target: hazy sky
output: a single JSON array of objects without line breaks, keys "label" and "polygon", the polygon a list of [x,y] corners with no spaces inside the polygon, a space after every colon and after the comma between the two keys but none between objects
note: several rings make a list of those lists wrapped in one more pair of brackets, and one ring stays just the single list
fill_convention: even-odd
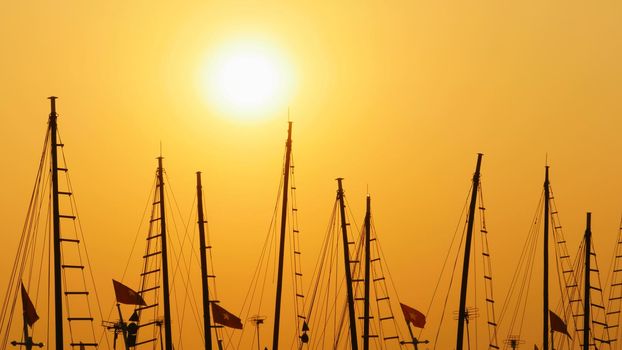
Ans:
[{"label": "hazy sky", "polygon": [[[202,170],[221,298],[234,310],[240,307],[247,283],[237,276],[250,276],[270,221],[281,166],[288,108],[294,124],[294,152],[305,267],[309,276],[329,219],[336,188],[335,177],[343,177],[352,211],[362,219],[367,188],[374,198],[374,220],[402,303],[426,309],[468,191],[477,153],[484,153],[482,177],[497,300],[503,297],[541,194],[545,160],[548,156],[556,199],[572,253],[583,235],[585,212],[592,211],[594,239],[603,271],[608,266],[622,211],[621,117],[622,109],[622,2],[530,1],[515,2],[474,1],[393,1],[292,3],[280,1],[107,2],[6,2],[0,15],[0,114],[5,125],[0,130],[0,150],[5,168],[0,174],[4,242],[0,273],[7,276],[23,221],[41,150],[49,108],[48,95],[58,95],[59,122],[83,224],[87,236],[105,310],[113,302],[109,279],[121,276],[152,183],[161,141],[167,170],[183,214],[191,211],[195,171]],[[236,118],[208,98],[202,77],[211,59],[232,42],[262,44],[289,67],[293,83],[284,99],[253,121]],[[528,343],[539,342],[540,315],[537,307],[533,319],[534,328],[524,335]],[[456,321],[445,325],[453,335]],[[432,321],[425,337],[435,334]],[[500,329],[499,342],[508,336]]]}]

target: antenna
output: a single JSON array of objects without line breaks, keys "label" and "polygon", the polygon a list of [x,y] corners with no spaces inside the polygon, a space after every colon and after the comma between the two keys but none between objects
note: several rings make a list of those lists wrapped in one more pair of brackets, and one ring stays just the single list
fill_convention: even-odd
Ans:
[{"label": "antenna", "polygon": [[511,335],[505,340],[505,344],[508,345],[514,350],[519,348],[520,344],[524,344],[525,342],[524,340],[520,339],[520,337],[516,335]]},{"label": "antenna", "polygon": [[545,166],[549,167],[547,166],[549,165],[548,163],[548,153],[545,153]]},{"label": "antenna", "polygon": [[260,350],[260,334],[259,329],[260,325],[264,323],[264,321],[266,318],[265,316],[255,315],[256,316],[252,316],[249,320],[253,322],[254,323],[256,327],[257,345],[257,350]]},{"label": "antenna", "polygon": [[290,122],[291,121],[290,116],[290,108],[288,105],[288,113],[287,114],[288,118],[288,122]]}]

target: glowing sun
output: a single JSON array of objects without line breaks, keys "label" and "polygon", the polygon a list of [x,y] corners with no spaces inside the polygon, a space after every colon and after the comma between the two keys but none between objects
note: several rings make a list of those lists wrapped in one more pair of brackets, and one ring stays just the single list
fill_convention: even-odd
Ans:
[{"label": "glowing sun", "polygon": [[250,119],[262,118],[279,110],[286,110],[293,88],[293,73],[289,64],[277,50],[262,42],[239,42],[222,48],[211,57],[202,76],[202,85],[207,97],[208,103],[223,113],[237,118]]}]

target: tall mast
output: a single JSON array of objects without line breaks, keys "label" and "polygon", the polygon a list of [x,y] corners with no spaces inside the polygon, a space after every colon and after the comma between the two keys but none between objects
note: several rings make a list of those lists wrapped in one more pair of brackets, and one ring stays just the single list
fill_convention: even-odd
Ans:
[{"label": "tall mast", "polygon": [[367,195],[366,202],[365,229],[365,265],[364,288],[364,319],[363,350],[369,350],[369,332],[370,310],[370,265],[371,259],[370,254],[371,248],[370,250],[371,235],[370,231],[371,221],[371,199],[369,195]]},{"label": "tall mast", "polygon": [[290,168],[290,164],[292,144],[291,136],[292,128],[292,122],[288,121],[288,135],[286,143],[286,154],[284,170],[283,193],[281,218],[280,237],[279,250],[278,273],[276,293],[275,310],[273,333],[273,343],[272,350],[278,350],[280,317],[281,301],[283,278],[283,272],[284,250],[287,216],[288,192]]},{"label": "tall mast", "polygon": [[590,282],[591,257],[590,259],[591,251],[591,213],[588,211],[586,219],[585,242],[585,270],[584,303],[583,346],[584,350],[589,350],[590,316],[590,309],[591,303],[590,298],[591,280]]},{"label": "tall mast", "polygon": [[201,182],[201,172],[197,172],[197,191],[198,221],[200,245],[201,271],[202,292],[203,302],[204,333],[205,345],[206,350],[212,350],[211,329],[209,292],[208,285],[208,270],[206,254],[205,227],[206,220],[204,219],[202,187]]},{"label": "tall mast", "polygon": [[62,307],[63,293],[62,295],[61,254],[59,196],[58,172],[57,139],[57,116],[55,104],[56,96],[49,97],[51,104],[51,111],[49,117],[49,129],[51,140],[51,144],[50,151],[51,155],[52,195],[53,221],[53,250],[54,256],[53,260],[54,266],[54,291],[55,307],[54,305],[56,335],[55,333],[56,350],[63,350],[63,319],[62,315],[63,311]]},{"label": "tall mast", "polygon": [[549,175],[549,168],[548,164],[545,168],[544,195],[544,230],[543,234],[544,238],[543,249],[543,349],[548,350],[549,348],[548,342],[549,332],[549,200],[550,196]]},{"label": "tall mast", "polygon": [[170,297],[169,284],[168,267],[167,244],[165,206],[163,171],[162,163],[163,157],[161,156],[157,158],[158,160],[158,171],[157,171],[159,191],[160,208],[161,240],[162,265],[163,277],[163,293],[164,315],[165,341],[165,350],[173,350],[172,343],[171,318],[170,305]]},{"label": "tall mast", "polygon": [[462,280],[460,296],[460,300],[458,314],[458,320],[457,341],[456,350],[463,350],[463,345],[464,329],[466,314],[466,302],[468,279],[471,246],[476,202],[479,185],[481,161],[483,155],[479,152],[477,159],[476,169],[473,176],[471,197],[469,209],[465,247],[463,266]]},{"label": "tall mast", "polygon": [[350,331],[352,350],[358,350],[358,343],[356,329],[356,322],[354,304],[354,299],[352,285],[352,278],[350,266],[350,262],[349,245],[347,233],[347,227],[345,211],[344,194],[342,183],[343,178],[337,178],[338,184],[338,190],[337,195],[340,205],[341,224],[343,240],[344,254],[344,262],[347,293],[349,317]]}]

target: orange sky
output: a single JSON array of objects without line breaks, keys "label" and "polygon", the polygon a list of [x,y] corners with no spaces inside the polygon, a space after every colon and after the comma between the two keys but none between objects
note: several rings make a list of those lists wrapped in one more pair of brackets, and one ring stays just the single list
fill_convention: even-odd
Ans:
[{"label": "orange sky", "polygon": [[[195,171],[202,170],[221,295],[226,295],[235,310],[247,285],[234,276],[250,275],[259,253],[255,247],[263,241],[273,208],[286,132],[287,108],[291,108],[301,228],[308,234],[302,240],[308,270],[313,266],[334,200],[336,177],[342,177],[353,212],[362,220],[366,188],[372,193],[375,222],[402,302],[425,310],[469,187],[477,152],[484,153],[482,177],[498,299],[502,299],[541,192],[545,158],[548,153],[553,187],[572,253],[583,234],[585,211],[592,211],[594,239],[602,266],[607,266],[620,221],[622,185],[621,144],[622,80],[622,6],[619,2],[529,1],[517,3],[445,1],[421,1],[313,3],[200,1],[177,4],[162,2],[7,2],[0,16],[0,102],[0,113],[5,126],[0,129],[0,146],[4,169],[0,174],[4,244],[0,275],[7,276],[31,191],[49,111],[47,96],[58,95],[59,122],[83,224],[88,237],[105,306],[113,302],[109,280],[122,272],[153,178],[159,146],[162,141],[168,174],[183,213],[191,211]],[[205,101],[198,77],[206,62],[225,43],[246,38],[268,42],[295,68],[297,82],[290,101],[258,122],[238,121]],[[528,343],[539,341],[539,331],[527,336]]]}]

